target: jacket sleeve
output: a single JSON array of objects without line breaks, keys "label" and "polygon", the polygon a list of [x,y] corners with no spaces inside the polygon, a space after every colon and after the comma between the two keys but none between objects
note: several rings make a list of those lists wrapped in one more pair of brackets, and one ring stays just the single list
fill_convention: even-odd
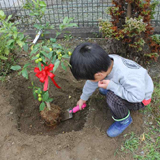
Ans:
[{"label": "jacket sleeve", "polygon": [[87,80],[83,88],[83,91],[81,96],[80,97],[82,100],[87,101],[89,98],[98,87],[98,83],[97,82],[93,82],[89,80]]},{"label": "jacket sleeve", "polygon": [[124,77],[120,79],[119,83],[116,83],[112,80],[111,79],[107,88],[108,89],[114,92],[115,94],[123,99],[127,100],[127,101],[132,103],[141,102],[144,100],[145,96],[145,80],[140,76],[134,76],[136,75],[132,76],[130,76],[132,75],[128,76],[128,78],[124,78]]}]

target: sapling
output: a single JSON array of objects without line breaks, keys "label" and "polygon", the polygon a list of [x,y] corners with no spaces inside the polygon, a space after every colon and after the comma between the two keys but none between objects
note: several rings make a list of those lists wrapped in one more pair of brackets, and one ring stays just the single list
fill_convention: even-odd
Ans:
[{"label": "sapling", "polygon": [[[39,24],[35,24],[34,27],[38,28],[38,33],[32,43],[30,49],[29,57],[30,59],[23,67],[16,65],[18,66],[13,66],[12,69],[16,70],[20,70],[19,73],[20,74],[24,77],[28,79],[29,78],[29,74],[32,73],[33,69],[34,69],[35,76],[38,77],[41,83],[44,83],[43,90],[39,87],[35,86],[35,83],[32,82],[32,86],[33,92],[34,97],[40,102],[41,102],[39,108],[40,109],[42,118],[44,118],[46,122],[52,125],[52,123],[55,124],[55,122],[59,122],[60,111],[59,107],[55,107],[53,111],[51,107],[51,103],[54,99],[49,97],[49,79],[51,80],[54,85],[58,88],[60,88],[60,87],[56,82],[54,79],[56,70],[61,64],[61,66],[65,71],[69,64],[67,60],[71,55],[72,54],[70,50],[64,48],[64,47],[57,43],[57,37],[61,34],[64,29],[71,27],[78,26],[74,23],[71,23],[72,19],[66,17],[63,19],[63,23],[59,25],[59,30],[56,31],[56,36],[53,38],[48,39],[50,40],[43,40],[40,42],[38,42],[40,35],[46,33],[46,29],[48,29],[49,24],[46,24],[42,25],[42,17],[44,16],[46,9],[46,5],[44,1],[34,0],[31,1],[27,1],[27,2],[23,8],[31,10],[30,15],[31,16],[38,20]],[[56,109],[58,110],[58,114],[56,116],[54,113],[55,108]],[[29,51],[27,47],[26,52],[28,52]]]}]

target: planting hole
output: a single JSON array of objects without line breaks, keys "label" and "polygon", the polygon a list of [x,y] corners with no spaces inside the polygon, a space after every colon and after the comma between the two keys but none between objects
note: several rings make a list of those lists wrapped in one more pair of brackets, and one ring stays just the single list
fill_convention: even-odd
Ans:
[{"label": "planting hole", "polygon": [[[29,89],[28,86],[31,86],[31,82],[19,77],[19,79],[12,80],[13,83],[9,85],[14,88],[12,95],[15,97],[13,98],[17,101],[11,102],[17,109],[16,114],[17,112],[18,118],[18,130],[21,132],[32,135],[47,135],[52,136],[63,133],[74,131],[78,131],[82,129],[86,121],[86,117],[88,113],[88,107],[85,108],[85,109],[74,114],[72,119],[67,120],[59,123],[58,125],[54,126],[47,126],[43,119],[41,118],[39,110],[39,106],[40,102],[39,102],[33,98],[32,89]],[[79,100],[84,82],[78,82],[74,80],[72,76],[64,71],[59,72],[61,73],[56,73],[56,80],[61,87],[61,89],[57,89],[51,82],[50,85],[50,96],[54,98],[53,103],[59,106],[63,112],[69,108],[72,108],[76,106],[77,101]],[[33,77],[35,84],[39,85],[40,86],[41,84],[36,77]],[[14,87],[12,86],[11,85],[14,85]]]}]

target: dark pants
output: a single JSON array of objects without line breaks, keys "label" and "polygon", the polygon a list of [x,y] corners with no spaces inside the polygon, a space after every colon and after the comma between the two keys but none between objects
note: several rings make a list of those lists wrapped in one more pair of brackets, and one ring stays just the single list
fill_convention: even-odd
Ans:
[{"label": "dark pants", "polygon": [[111,91],[108,91],[106,95],[106,101],[108,105],[108,106],[110,109],[114,118],[117,119],[121,119],[127,116],[128,114],[128,110],[138,110],[144,107],[144,104],[140,102],[138,103],[131,103],[121,98],[116,95]]}]

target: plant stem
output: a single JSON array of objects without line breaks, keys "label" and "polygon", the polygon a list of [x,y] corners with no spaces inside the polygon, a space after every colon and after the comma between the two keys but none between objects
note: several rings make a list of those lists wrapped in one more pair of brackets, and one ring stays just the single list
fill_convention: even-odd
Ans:
[{"label": "plant stem", "polygon": [[46,102],[47,108],[49,110],[51,110],[51,106],[49,102]]},{"label": "plant stem", "polygon": [[[45,102],[47,106],[48,110],[51,110],[51,107],[50,102]],[[48,84],[48,91],[49,89],[49,83]],[[47,80],[49,81],[49,79]]]}]

